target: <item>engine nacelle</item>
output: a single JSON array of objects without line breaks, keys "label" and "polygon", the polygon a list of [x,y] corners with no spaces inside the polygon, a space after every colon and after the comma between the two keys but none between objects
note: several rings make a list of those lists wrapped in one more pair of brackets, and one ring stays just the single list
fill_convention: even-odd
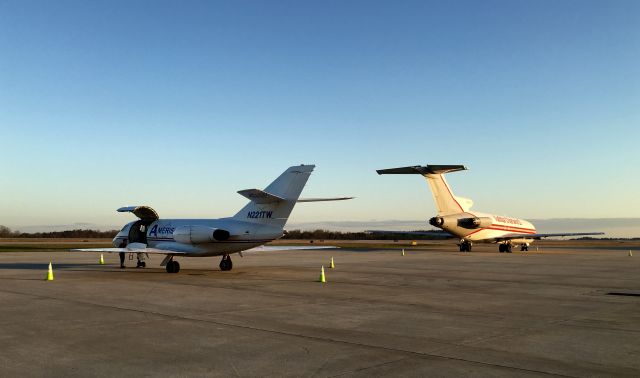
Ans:
[{"label": "engine nacelle", "polygon": [[429,224],[430,224],[433,226],[441,228],[444,224],[444,218],[440,217],[433,217],[429,220]]},{"label": "engine nacelle", "polygon": [[189,244],[195,244],[224,241],[230,238],[230,234],[228,231],[221,229],[198,225],[187,225],[178,227],[174,230],[173,235],[174,240],[180,243]]},{"label": "engine nacelle", "polygon": [[472,218],[464,218],[458,220],[458,226],[471,229],[484,228],[491,226],[493,222],[491,217],[474,217]]}]

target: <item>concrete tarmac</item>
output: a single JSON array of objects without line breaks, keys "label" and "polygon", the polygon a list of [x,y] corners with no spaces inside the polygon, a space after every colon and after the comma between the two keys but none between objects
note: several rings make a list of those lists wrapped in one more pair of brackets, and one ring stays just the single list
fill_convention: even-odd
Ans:
[{"label": "concrete tarmac", "polygon": [[[105,254],[106,265],[98,265],[98,254],[64,252],[0,253],[0,376],[309,376],[499,376],[640,376],[640,250],[630,258],[627,251],[612,249],[558,249],[527,253],[499,254],[494,246],[475,246],[472,253],[458,253],[451,241],[434,250],[408,251],[403,258],[399,250],[356,250],[264,252],[233,256],[234,270],[225,273],[218,269],[219,258],[179,258],[182,268],[179,274],[168,274],[159,265],[161,256],[152,256],[146,269],[134,269],[135,261],[126,261],[130,268],[119,270],[117,255]],[[55,281],[43,281],[50,259],[54,267]],[[321,265],[325,266],[327,284],[317,283]],[[326,269],[332,255],[337,268]]]}]

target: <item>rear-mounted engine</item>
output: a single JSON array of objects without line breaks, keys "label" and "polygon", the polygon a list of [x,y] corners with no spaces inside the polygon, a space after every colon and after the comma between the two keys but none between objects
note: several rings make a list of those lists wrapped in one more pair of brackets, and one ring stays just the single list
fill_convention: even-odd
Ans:
[{"label": "rear-mounted engine", "polygon": [[174,230],[173,235],[174,240],[180,243],[189,244],[196,244],[225,241],[229,239],[230,235],[228,231],[221,229],[198,225],[179,226]]}]

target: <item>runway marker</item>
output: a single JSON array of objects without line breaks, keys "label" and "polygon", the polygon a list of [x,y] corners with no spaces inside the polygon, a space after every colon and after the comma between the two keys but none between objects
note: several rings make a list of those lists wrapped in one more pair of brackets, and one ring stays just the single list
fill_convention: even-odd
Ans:
[{"label": "runway marker", "polygon": [[631,257],[633,256],[632,252],[630,249],[629,252],[628,256]]},{"label": "runway marker", "polygon": [[100,255],[99,263],[100,265],[104,265],[105,264],[103,256],[103,254]]},{"label": "runway marker", "polygon": [[331,258],[329,268],[334,269],[335,267],[334,260],[332,256]]},{"label": "runway marker", "polygon": [[406,250],[402,249],[402,256],[405,256],[405,251]]}]

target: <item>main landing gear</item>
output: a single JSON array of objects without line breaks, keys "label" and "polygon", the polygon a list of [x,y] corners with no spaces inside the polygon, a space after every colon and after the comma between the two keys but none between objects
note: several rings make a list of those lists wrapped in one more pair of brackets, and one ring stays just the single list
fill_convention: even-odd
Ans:
[{"label": "main landing gear", "polygon": [[468,241],[464,241],[464,240],[460,242],[459,246],[460,252],[471,252],[472,248],[472,243]]},{"label": "main landing gear", "polygon": [[224,254],[220,263],[219,266],[222,271],[227,271],[231,270],[233,266],[232,261],[230,257],[230,255],[226,254],[225,255]]},{"label": "main landing gear", "polygon": [[521,247],[521,251],[525,252],[528,251],[528,245],[526,244],[522,244]]},{"label": "main landing gear", "polygon": [[506,243],[503,243],[499,244],[499,252],[502,253],[512,253],[512,248],[511,244]]},{"label": "main landing gear", "polygon": [[166,271],[169,273],[178,273],[180,270],[180,265],[178,261],[174,261],[172,257],[167,263],[166,266]]}]

